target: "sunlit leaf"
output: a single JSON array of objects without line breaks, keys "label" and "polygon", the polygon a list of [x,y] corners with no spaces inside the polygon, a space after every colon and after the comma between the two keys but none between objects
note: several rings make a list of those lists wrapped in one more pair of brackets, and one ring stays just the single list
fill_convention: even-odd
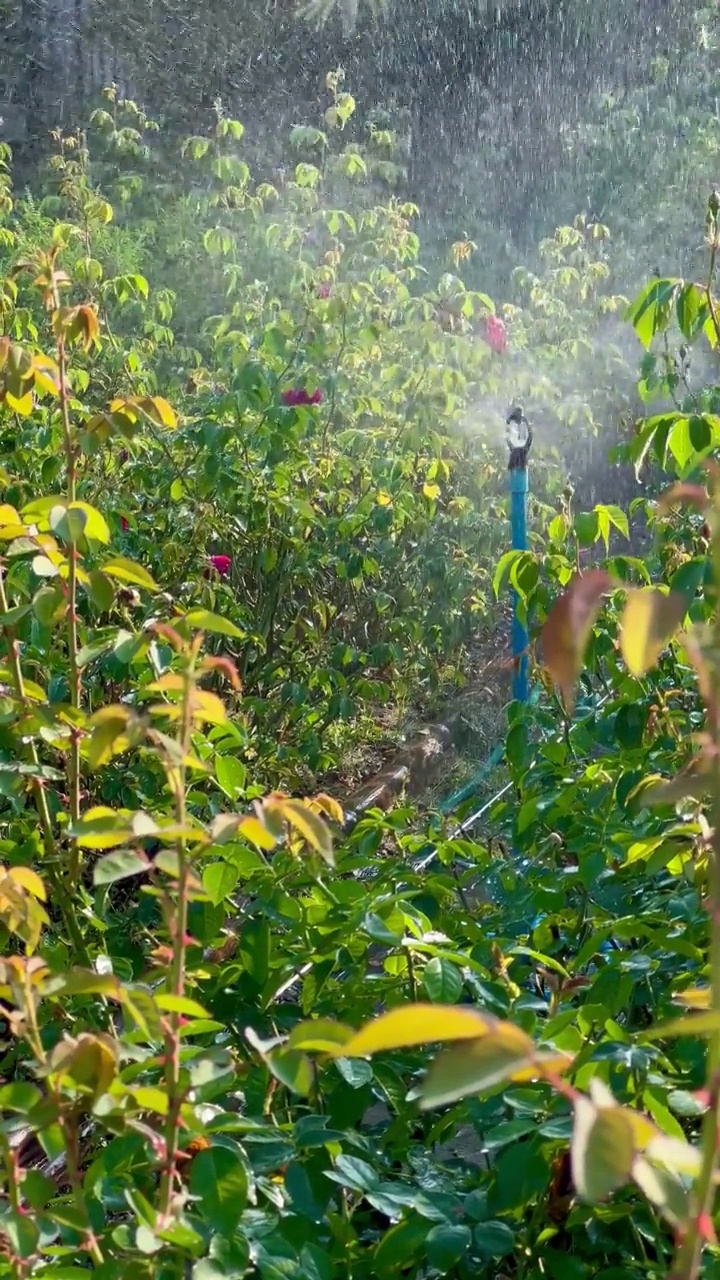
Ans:
[{"label": "sunlit leaf", "polygon": [[423,972],[423,984],[429,998],[435,1003],[441,1003],[454,1004],[460,997],[463,986],[462,975],[457,966],[450,961],[443,957],[436,956],[429,960]]},{"label": "sunlit leaf", "polygon": [[535,1047],[529,1037],[512,1023],[499,1023],[490,1032],[481,1038],[455,1045],[436,1056],[420,1088],[421,1108],[427,1109],[446,1105],[462,1097],[479,1093],[513,1077],[515,1072],[532,1066],[535,1056]]},{"label": "sunlit leaf", "polygon": [[243,632],[233,623],[228,619],[204,609],[195,609],[184,615],[184,620],[191,628],[236,638],[243,638]]},{"label": "sunlit leaf", "polygon": [[125,583],[145,588],[152,591],[157,591],[157,585],[149,573],[141,566],[130,560],[123,557],[113,557],[112,559],[105,561],[101,567],[104,574],[109,577]]},{"label": "sunlit leaf", "polygon": [[633,325],[638,337],[646,349],[650,346],[655,334],[667,328],[671,317],[673,303],[682,282],[677,279],[653,279],[643,290],[626,311],[626,319]]},{"label": "sunlit leaf", "polygon": [[93,869],[93,883],[97,886],[114,883],[125,878],[147,872],[150,865],[149,859],[131,848],[115,850],[101,857],[96,863]]},{"label": "sunlit leaf", "polygon": [[464,1007],[450,1007],[420,1003],[403,1006],[381,1015],[361,1028],[343,1048],[342,1056],[351,1057],[369,1056],[375,1053],[456,1040],[469,1040],[488,1035],[498,1024],[497,1020],[489,1015]]},{"label": "sunlit leaf", "polygon": [[712,1036],[720,1031],[720,1013],[709,1009],[704,1012],[693,1013],[687,1016],[669,1021],[644,1032],[644,1037],[651,1040],[686,1036],[693,1037],[697,1036],[704,1037]]},{"label": "sunlit leaf", "polygon": [[330,866],[334,865],[333,843],[331,833],[326,823],[305,804],[299,800],[285,798],[277,801],[266,801],[266,807],[269,814],[275,812],[293,827],[321,856]]},{"label": "sunlit leaf", "polygon": [[687,601],[685,596],[676,592],[665,593],[655,588],[630,589],[622,619],[621,640],[622,654],[631,673],[636,676],[642,676],[654,665],[661,652],[667,645],[687,612]]},{"label": "sunlit leaf", "polygon": [[352,1039],[354,1032],[348,1027],[343,1024],[324,1019],[318,1019],[297,1024],[292,1030],[288,1038],[288,1047],[309,1052],[320,1052],[335,1053]]},{"label": "sunlit leaf", "polygon": [[584,574],[576,575],[550,612],[542,631],[544,659],[551,676],[560,689],[568,709],[573,705],[575,683],[580,672],[586,646],[603,597],[613,585],[610,575],[603,570],[591,570]]},{"label": "sunlit leaf", "polygon": [[574,1119],[571,1149],[573,1180],[578,1193],[586,1201],[594,1203],[607,1197],[630,1180],[636,1149],[632,1127],[626,1110],[618,1106],[598,1107],[586,1097],[580,1095],[574,1103]]},{"label": "sunlit leaf", "polygon": [[47,896],[44,884],[39,875],[28,866],[17,866],[10,869],[7,874],[9,879],[20,886],[34,897],[42,901],[47,901]]}]

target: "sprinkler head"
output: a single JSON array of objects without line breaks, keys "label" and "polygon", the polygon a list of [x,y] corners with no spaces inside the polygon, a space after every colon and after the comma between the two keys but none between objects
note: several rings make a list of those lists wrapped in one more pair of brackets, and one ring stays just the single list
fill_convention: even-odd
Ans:
[{"label": "sprinkler head", "polygon": [[515,406],[506,420],[507,430],[506,435],[507,445],[510,450],[521,449],[526,446],[531,435],[530,426],[521,406]]}]

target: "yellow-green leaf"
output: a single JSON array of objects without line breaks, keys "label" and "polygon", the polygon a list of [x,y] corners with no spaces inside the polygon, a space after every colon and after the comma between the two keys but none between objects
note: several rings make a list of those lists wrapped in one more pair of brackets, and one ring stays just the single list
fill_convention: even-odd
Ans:
[{"label": "yellow-green leaf", "polygon": [[329,828],[319,815],[313,812],[301,800],[286,799],[273,803],[283,817],[321,856],[329,865],[334,866],[333,842]]},{"label": "yellow-green leaf", "polygon": [[720,1013],[713,1010],[708,1009],[704,1012],[692,1013],[685,1017],[679,1018],[652,1028],[644,1033],[645,1039],[653,1039],[674,1038],[684,1036],[711,1036],[720,1031]]},{"label": "yellow-green leaf", "polygon": [[43,882],[36,872],[26,866],[17,866],[10,869],[7,874],[12,881],[20,886],[34,897],[42,901],[47,901],[47,895]]},{"label": "yellow-green leaf", "polygon": [[200,630],[236,638],[243,638],[243,632],[231,621],[210,611],[202,609],[196,609],[187,613],[184,620],[195,630]]},{"label": "yellow-green leaf", "polygon": [[68,511],[80,511],[86,516],[85,533],[86,537],[107,545],[110,540],[110,532],[106,520],[98,510],[89,504],[82,501],[77,501],[69,504]]},{"label": "yellow-green leaf", "polygon": [[580,1096],[575,1100],[571,1156],[573,1181],[580,1197],[592,1204],[605,1198],[630,1180],[636,1149],[632,1127],[626,1110],[618,1106],[598,1107],[586,1097]]},{"label": "yellow-green leaf", "polygon": [[363,1057],[376,1053],[443,1042],[478,1039],[491,1033],[499,1024],[494,1017],[466,1007],[443,1006],[426,1003],[418,1003],[400,1007],[381,1015],[361,1028],[336,1056]]},{"label": "yellow-green leaf", "polygon": [[260,821],[259,819],[253,816],[248,816],[240,820],[237,829],[238,836],[262,849],[270,851],[278,843],[274,837]]},{"label": "yellow-green leaf", "polygon": [[101,567],[103,573],[116,580],[145,588],[152,591],[158,590],[157,584],[145,568],[124,557],[114,557],[104,563]]},{"label": "yellow-green leaf", "polygon": [[672,637],[685,616],[688,605],[685,596],[675,592],[664,593],[655,588],[636,588],[629,591],[622,619],[621,646],[623,657],[631,673],[637,677],[643,676],[655,663],[660,654]]},{"label": "yellow-green leaf", "polygon": [[142,811],[113,810],[105,806],[97,806],[88,810],[78,823],[71,827],[69,833],[81,847],[91,849],[101,849],[112,848],[131,840],[156,835],[158,831],[157,825],[151,817]]},{"label": "yellow-green leaf", "polygon": [[535,1049],[532,1041],[522,1030],[511,1023],[499,1023],[493,1030],[480,1038],[459,1043],[439,1054],[434,1060],[420,1089],[420,1105],[423,1110],[446,1105],[460,1098],[486,1090],[512,1078],[516,1072],[534,1066]]},{"label": "yellow-green leaf", "polygon": [[672,999],[673,1003],[682,1005],[688,1008],[704,1010],[710,1008],[712,991],[710,987],[692,987],[673,994]]},{"label": "yellow-green leaf", "polygon": [[351,1027],[326,1019],[317,1019],[297,1024],[291,1031],[287,1042],[289,1048],[301,1050],[335,1054],[350,1042],[354,1035]]}]

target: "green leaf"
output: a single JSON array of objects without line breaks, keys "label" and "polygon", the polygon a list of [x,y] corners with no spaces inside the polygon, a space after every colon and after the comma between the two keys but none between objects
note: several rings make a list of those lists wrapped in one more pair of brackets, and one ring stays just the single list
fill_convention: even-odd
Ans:
[{"label": "green leaf", "polygon": [[200,630],[235,638],[243,639],[244,633],[230,620],[204,609],[195,609],[184,615],[184,620],[194,630]]},{"label": "green leaf", "polygon": [[474,1242],[477,1249],[483,1256],[489,1258],[500,1258],[511,1254],[515,1248],[515,1236],[511,1228],[507,1223],[499,1221],[486,1221],[480,1223],[474,1233]]},{"label": "green leaf", "polygon": [[669,1170],[642,1156],[636,1156],[632,1170],[633,1180],[646,1197],[670,1224],[676,1229],[686,1224],[689,1216],[689,1200],[687,1190],[680,1179]]},{"label": "green leaf", "polygon": [[0,1086],[0,1107],[9,1111],[28,1112],[42,1098],[40,1092],[34,1084],[26,1081],[16,1081],[12,1083]]},{"label": "green leaf", "polygon": [[104,563],[101,567],[104,574],[109,577],[128,584],[138,586],[153,591],[158,591],[157,585],[149,573],[140,565],[124,557],[114,557]]},{"label": "green leaf", "polygon": [[493,588],[496,598],[499,598],[501,592],[506,585],[509,579],[511,569],[514,564],[524,553],[518,550],[510,550],[503,555],[497,565],[493,579]]},{"label": "green leaf", "polygon": [[59,570],[57,566],[47,557],[43,555],[36,555],[32,562],[32,569],[36,576],[43,578],[50,578],[58,576]]},{"label": "green leaf", "polygon": [[314,1082],[314,1072],[312,1063],[306,1055],[295,1050],[282,1048],[270,1051],[266,1057],[266,1062],[275,1078],[293,1092],[301,1096],[306,1096],[311,1092]]},{"label": "green leaf", "polygon": [[154,999],[160,1010],[176,1013],[191,1018],[200,1018],[204,1019],[208,1017],[207,1011],[197,1002],[187,997],[179,996],[171,993],[159,992]]},{"label": "green leaf", "polygon": [[244,924],[240,938],[239,953],[248,974],[259,987],[264,987],[269,975],[271,944],[271,932],[268,920],[258,914]]},{"label": "green leaf", "polygon": [[65,597],[61,591],[49,586],[43,586],[38,589],[33,597],[32,608],[35,616],[42,626],[50,626],[65,605]]},{"label": "green leaf", "polygon": [[94,570],[90,573],[87,590],[92,603],[100,613],[108,612],[112,606],[115,598],[115,588],[110,578],[100,570]]},{"label": "green leaf", "polygon": [[[4,613],[0,613],[0,626],[5,627],[13,627],[20,621],[29,614],[33,606],[30,604],[23,604],[10,609]],[[53,596],[56,593],[52,592]]]},{"label": "green leaf", "polygon": [[311,1052],[334,1052],[338,1046],[343,1046],[353,1037],[352,1029],[340,1023],[333,1022],[327,1019],[316,1019],[297,1024],[290,1033],[288,1040],[289,1047]]},{"label": "green leaf", "polygon": [[114,883],[128,877],[147,872],[149,867],[149,859],[128,848],[115,850],[99,859],[93,870],[93,883],[97,886]]},{"label": "green leaf", "polygon": [[648,349],[655,334],[667,328],[670,320],[672,305],[681,280],[671,279],[653,279],[627,309],[625,317],[633,326],[644,347]]},{"label": "green leaf", "polygon": [[233,801],[237,800],[245,791],[247,772],[243,763],[234,756],[224,755],[215,757],[215,776],[218,784],[223,792]]},{"label": "green leaf", "polygon": [[705,1037],[711,1036],[720,1031],[720,1014],[708,1009],[706,1012],[694,1013],[659,1025],[644,1033],[644,1038],[653,1040],[683,1036],[694,1037],[698,1036]]},{"label": "green leaf", "polygon": [[379,1186],[380,1178],[374,1167],[358,1157],[341,1154],[336,1158],[334,1170],[326,1172],[327,1177],[343,1186],[362,1193],[374,1190]]},{"label": "green leaf", "polygon": [[226,900],[234,890],[239,880],[239,874],[237,869],[228,862],[214,862],[204,868],[202,876],[203,888],[212,902],[216,905]]},{"label": "green leaf", "polygon": [[454,1225],[442,1223],[432,1228],[427,1237],[425,1245],[428,1265],[443,1275],[451,1271],[460,1261],[470,1246],[472,1235],[470,1228],[460,1224]]},{"label": "green leaf", "polygon": [[386,1232],[378,1244],[373,1260],[374,1267],[380,1277],[394,1277],[410,1266],[419,1255],[424,1254],[425,1241],[432,1227],[430,1222],[416,1214],[412,1214]]},{"label": "green leaf", "polygon": [[117,811],[104,806],[97,806],[86,811],[82,818],[69,831],[70,836],[76,839],[80,847],[91,849],[112,848],[126,841],[156,835],[158,830],[157,825],[151,817],[143,811]]},{"label": "green leaf", "polygon": [[601,535],[601,529],[598,511],[596,510],[590,513],[577,513],[574,519],[574,530],[580,544],[586,546],[592,545]]},{"label": "green leaf", "polygon": [[684,335],[690,342],[701,332],[710,315],[710,308],[708,302],[706,290],[692,282],[683,285],[678,291],[676,303],[676,310],[679,327]]},{"label": "green leaf", "polygon": [[210,1227],[224,1236],[232,1237],[239,1223],[248,1200],[249,1182],[245,1165],[238,1154],[226,1147],[219,1146],[197,1153],[190,1166],[190,1192],[198,1198],[200,1210]]},{"label": "green leaf", "polygon": [[461,995],[463,984],[462,974],[452,962],[441,957],[433,957],[427,964],[423,972],[423,984],[430,1000],[436,1003],[455,1004]]},{"label": "green leaf", "polygon": [[678,568],[669,579],[669,585],[671,592],[683,596],[688,604],[694,599],[703,582],[707,568],[707,559],[703,556],[699,556],[687,561]]},{"label": "green leaf", "polygon": [[491,1033],[499,1024],[496,1019],[478,1010],[462,1007],[446,1007],[419,1003],[398,1007],[369,1022],[346,1043],[340,1057],[362,1057],[403,1048],[417,1047],[434,1043],[476,1039]]}]

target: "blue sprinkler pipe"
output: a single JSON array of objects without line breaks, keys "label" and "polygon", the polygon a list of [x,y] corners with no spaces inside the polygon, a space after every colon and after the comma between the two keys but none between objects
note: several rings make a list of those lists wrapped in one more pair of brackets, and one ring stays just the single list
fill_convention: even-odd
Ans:
[{"label": "blue sprinkler pipe", "polygon": [[[532,429],[521,407],[515,407],[507,419],[507,441],[510,452],[508,468],[511,506],[511,521],[512,549],[520,552],[528,550],[527,529],[528,459],[533,437]],[[514,662],[513,697],[518,702],[527,703],[529,690],[528,672],[529,668],[528,647],[529,641],[527,629],[519,616],[520,598],[517,591],[513,591],[512,649]]]}]

